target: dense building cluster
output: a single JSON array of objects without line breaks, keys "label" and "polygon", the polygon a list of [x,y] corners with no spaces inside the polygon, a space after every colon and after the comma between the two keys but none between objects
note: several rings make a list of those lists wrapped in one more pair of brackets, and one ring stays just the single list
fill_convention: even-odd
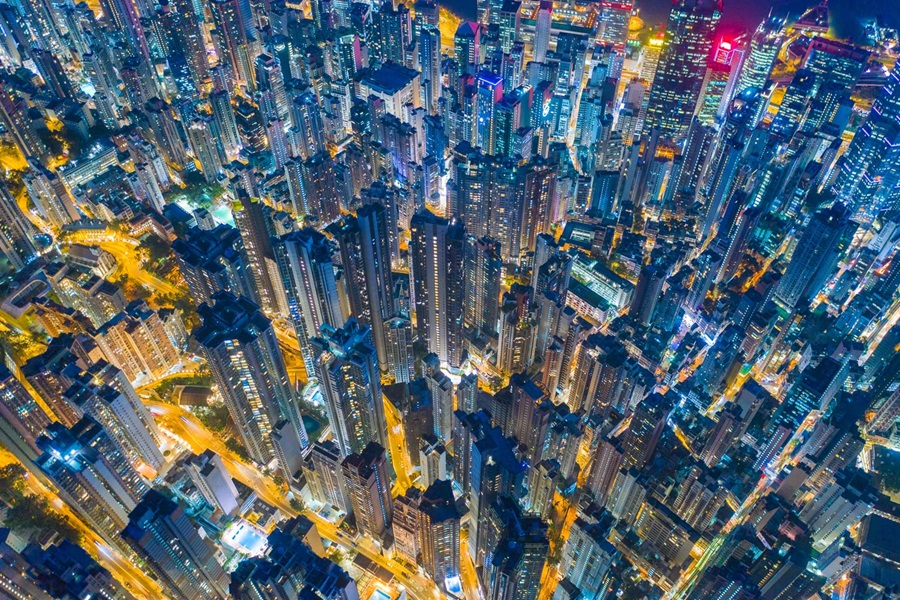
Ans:
[{"label": "dense building cluster", "polygon": [[674,0],[665,25],[647,26],[631,1],[477,0],[477,21],[462,21],[431,0],[397,1],[102,0],[98,3],[0,1],[0,446],[0,596],[14,598],[324,600],[468,598],[486,600],[597,600],[625,598],[888,600],[900,594],[900,150],[900,75],[897,31],[875,20],[856,43],[831,37],[826,3],[793,17],[770,15],[752,32],[725,35],[722,0]]}]

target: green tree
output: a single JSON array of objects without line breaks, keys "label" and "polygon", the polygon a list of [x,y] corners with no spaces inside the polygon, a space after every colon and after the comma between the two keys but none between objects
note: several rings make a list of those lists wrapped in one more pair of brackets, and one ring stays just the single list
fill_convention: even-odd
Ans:
[{"label": "green tree", "polygon": [[198,408],[193,411],[197,417],[206,428],[213,432],[219,433],[225,430],[229,416],[228,408],[223,404],[215,404],[208,407],[202,407]]},{"label": "green tree", "polygon": [[25,484],[26,470],[19,464],[13,463],[0,468],[0,499],[10,505],[14,504],[21,500],[25,494]]},{"label": "green tree", "polygon": [[80,543],[80,534],[64,516],[53,510],[47,499],[33,495],[27,495],[17,502],[7,511],[6,524],[10,529],[31,533],[35,532],[42,534],[54,532],[75,543]]},{"label": "green tree", "polygon": [[233,437],[232,437],[225,441],[226,448],[232,452],[245,461],[251,460],[249,454],[244,446],[240,441]]},{"label": "green tree", "polygon": [[154,235],[148,235],[143,238],[137,250],[146,252],[148,258],[145,264],[147,270],[161,278],[165,278],[174,267],[175,263],[171,256],[170,247],[158,237]]}]

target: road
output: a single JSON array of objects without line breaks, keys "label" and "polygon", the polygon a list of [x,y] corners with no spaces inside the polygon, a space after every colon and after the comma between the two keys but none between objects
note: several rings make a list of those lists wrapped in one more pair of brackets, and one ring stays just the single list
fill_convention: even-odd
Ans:
[{"label": "road", "polygon": [[[123,585],[128,584],[127,589],[137,598],[147,600],[157,600],[163,597],[161,587],[137,567],[121,555],[119,551],[112,547],[95,532],[82,518],[60,499],[52,487],[42,482],[41,478],[30,472],[25,483],[30,493],[46,498],[53,508],[67,518],[83,537],[82,546]],[[0,467],[14,463],[22,465],[17,457],[0,447]]]},{"label": "road", "polygon": [[484,595],[475,569],[475,565],[468,548],[468,529],[464,528],[461,532],[460,565],[462,586],[464,593],[464,597],[468,600],[484,600]]},{"label": "road", "polygon": [[389,451],[396,477],[392,492],[395,497],[402,495],[413,485],[411,476],[412,466],[405,444],[405,437],[400,413],[393,404],[384,397],[383,401],[388,433]]},{"label": "road", "polygon": [[273,321],[272,325],[280,346],[285,364],[290,380],[294,383],[300,382],[301,385],[307,383],[309,378],[300,350],[299,343],[295,333],[292,328],[287,327],[281,324],[277,321]]},{"label": "road", "polygon": [[454,53],[454,40],[456,31],[462,19],[444,7],[439,7],[439,28],[441,35],[441,39],[442,51],[452,56]]},{"label": "road", "polygon": [[98,246],[115,258],[117,265],[116,275],[124,273],[130,280],[146,287],[154,293],[178,297],[186,293],[186,288],[181,288],[167,281],[156,276],[142,268],[143,263],[136,248],[139,243],[135,240],[127,237],[114,234],[105,239],[99,241],[88,238],[78,232],[74,232],[67,237],[65,241]]},{"label": "road", "polygon": [[186,288],[181,288],[169,282],[154,275],[142,268],[142,263],[135,249],[126,243],[118,241],[112,242],[102,242],[98,245],[104,250],[113,255],[117,263],[117,273],[125,273],[131,281],[139,283],[155,293],[178,297],[186,293]]},{"label": "road", "polygon": [[[161,428],[172,434],[198,455],[208,448],[220,455],[230,476],[254,490],[262,500],[276,507],[285,515],[294,516],[299,513],[289,503],[281,487],[254,467],[245,463],[236,455],[226,448],[223,439],[209,431],[188,411],[179,406],[155,402],[144,401]],[[332,523],[314,512],[307,510],[302,513],[316,524],[321,536],[337,544],[348,551],[359,552],[395,575],[395,580],[406,588],[409,596],[414,600],[432,600],[440,597],[437,587],[431,580],[396,561],[382,555],[373,542],[357,538],[362,541],[352,540]]]},{"label": "road", "polygon": [[863,333],[863,338],[868,340],[866,353],[862,357],[867,360],[871,353],[871,349],[875,349],[881,342],[883,338],[897,323],[900,318],[900,300],[895,300],[890,306],[883,317],[875,321],[875,326]]}]

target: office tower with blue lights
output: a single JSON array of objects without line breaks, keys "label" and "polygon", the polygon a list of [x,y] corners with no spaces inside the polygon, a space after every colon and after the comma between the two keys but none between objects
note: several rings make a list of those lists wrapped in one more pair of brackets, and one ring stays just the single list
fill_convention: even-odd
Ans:
[{"label": "office tower with blue lights", "polygon": [[778,53],[783,42],[783,32],[784,20],[778,17],[771,16],[759,24],[750,39],[743,64],[735,91],[739,93],[749,88],[760,90],[764,89]]},{"label": "office tower with blue lights", "polygon": [[118,533],[128,522],[129,514],[149,489],[147,482],[118,448],[104,428],[96,421],[86,416],[69,429],[58,423],[49,424],[45,433],[36,441],[41,453],[36,462],[42,472],[60,491],[61,496],[93,527],[107,540],[114,544],[119,542]]},{"label": "office tower with blue lights", "polygon": [[900,75],[894,70],[879,94],[866,120],[856,133],[846,152],[841,156],[835,188],[841,199],[848,203],[852,210],[872,214],[879,209],[889,209],[895,206],[900,175],[898,171],[897,145],[900,137]]},{"label": "office tower with blue lights", "polygon": [[166,593],[181,600],[199,596],[208,598],[223,599],[228,597],[228,576],[217,559],[214,545],[209,539],[202,535],[178,502],[170,500],[156,490],[150,490],[128,515],[128,521],[121,533],[123,539],[158,578]]}]

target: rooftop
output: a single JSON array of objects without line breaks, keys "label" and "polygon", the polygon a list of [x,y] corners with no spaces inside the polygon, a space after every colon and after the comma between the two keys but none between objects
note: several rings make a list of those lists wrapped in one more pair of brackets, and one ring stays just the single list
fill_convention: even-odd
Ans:
[{"label": "rooftop", "polygon": [[370,72],[363,77],[363,83],[372,90],[386,94],[391,95],[398,93],[419,76],[419,72],[396,63],[391,62],[387,62],[380,68]]}]

